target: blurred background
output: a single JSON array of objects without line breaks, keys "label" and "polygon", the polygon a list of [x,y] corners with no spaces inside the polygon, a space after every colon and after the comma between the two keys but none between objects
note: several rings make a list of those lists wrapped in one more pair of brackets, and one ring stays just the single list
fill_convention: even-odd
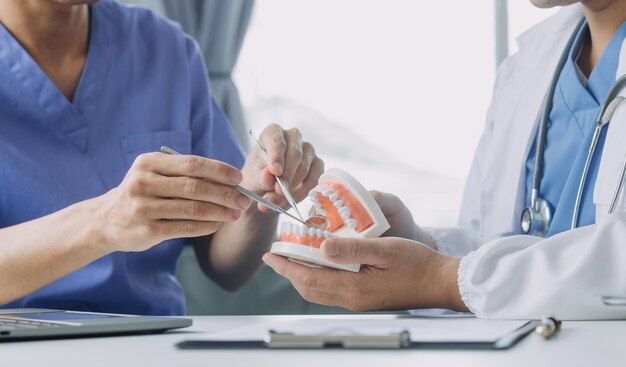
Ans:
[{"label": "blurred background", "polygon": [[[348,171],[368,188],[395,193],[411,210],[417,223],[423,226],[452,226],[456,223],[465,177],[469,171],[475,147],[481,134],[497,66],[507,55],[516,52],[515,37],[534,24],[555,13],[556,9],[537,9],[527,0],[464,1],[356,0],[130,0],[125,2],[148,8],[181,24],[184,30],[197,39],[205,57],[214,93],[233,124],[245,149],[250,147],[246,132],[250,127],[258,133],[271,121],[288,128],[297,126],[329,167],[338,167]],[[235,294],[224,292],[203,277],[190,250],[184,252],[179,268],[179,278],[186,289],[189,314],[270,314],[337,313],[346,311],[310,304],[301,299],[287,282],[263,266],[251,283]]]}]

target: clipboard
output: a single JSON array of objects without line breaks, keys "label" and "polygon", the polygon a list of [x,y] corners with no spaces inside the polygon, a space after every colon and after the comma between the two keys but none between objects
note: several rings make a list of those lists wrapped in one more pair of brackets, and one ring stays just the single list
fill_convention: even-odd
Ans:
[{"label": "clipboard", "polygon": [[264,340],[210,340],[200,339],[183,341],[176,344],[177,349],[186,350],[210,349],[214,350],[223,349],[229,350],[238,349],[295,350],[355,349],[370,350],[405,350],[424,349],[505,350],[511,348],[535,329],[539,322],[535,320],[527,322],[516,329],[492,341],[464,341],[460,340],[450,341],[412,341],[410,330],[403,330],[398,332],[379,334],[362,334],[355,331],[346,330],[337,332],[317,334],[299,334],[291,332],[281,332],[269,329]]}]

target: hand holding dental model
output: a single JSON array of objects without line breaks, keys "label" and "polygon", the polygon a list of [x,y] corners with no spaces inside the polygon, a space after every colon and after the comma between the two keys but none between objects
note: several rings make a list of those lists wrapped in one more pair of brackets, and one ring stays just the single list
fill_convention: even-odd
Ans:
[{"label": "hand holding dental model", "polygon": [[[404,237],[366,238],[362,236],[338,237],[332,234],[326,235],[317,240],[312,236],[312,242],[320,248],[316,251],[323,260],[315,263],[338,269],[350,270],[356,264],[361,264],[359,272],[350,272],[324,268],[312,269],[310,265],[304,266],[298,261],[289,261],[281,256],[277,256],[275,249],[280,242],[273,244],[271,253],[263,256],[263,260],[279,274],[289,279],[301,296],[308,301],[327,305],[338,306],[354,311],[389,310],[398,310],[416,308],[442,307],[463,311],[467,310],[460,296],[456,279],[459,258],[440,254],[434,250],[436,246],[428,234],[415,224],[409,211],[403,203],[394,195],[372,191],[371,195],[376,201],[386,221],[392,226],[382,235]],[[294,235],[284,234],[289,228],[288,224],[281,234],[281,240],[292,239]],[[293,255],[278,253],[292,258]],[[311,192],[321,191],[316,187]],[[322,183],[325,173],[320,179]]]}]

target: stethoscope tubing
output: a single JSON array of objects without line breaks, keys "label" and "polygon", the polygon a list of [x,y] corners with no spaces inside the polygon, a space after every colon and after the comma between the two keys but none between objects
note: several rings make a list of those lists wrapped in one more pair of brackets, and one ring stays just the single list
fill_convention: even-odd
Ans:
[{"label": "stethoscope tubing", "polygon": [[[580,209],[581,204],[589,169],[594,156],[602,129],[606,125],[611,121],[613,113],[617,107],[625,98],[616,96],[626,82],[626,75],[623,75],[612,85],[600,108],[596,121],[596,125],[583,170],[577,193],[571,225],[571,229],[575,229],[578,224]],[[614,196],[609,209],[609,215],[613,212],[621,190],[621,184],[624,180],[620,178],[620,182],[616,190],[618,196]],[[625,173],[623,167],[621,174],[622,178]]]},{"label": "stethoscope tubing", "polygon": [[[526,210],[532,210],[538,207],[537,203],[546,201],[540,197],[540,187],[543,174],[543,155],[545,148],[549,118],[552,107],[552,101],[560,74],[567,60],[570,50],[579,31],[586,21],[582,18],[567,43],[558,63],[547,94],[542,115],[537,138],[536,158],[532,182],[531,201],[530,206]],[[579,184],[572,216],[571,229],[575,229],[578,225],[580,208],[591,163],[593,159],[603,127],[609,123],[616,108],[625,98],[616,96],[626,83],[626,74],[615,80],[601,106],[596,120],[596,124]],[[610,215],[614,211],[622,189],[626,175],[626,154],[617,187],[615,189],[608,212]],[[540,214],[548,217],[540,219],[549,225],[551,215],[547,201],[548,210],[546,214]],[[532,228],[522,223],[522,227]]]},{"label": "stethoscope tubing", "polygon": [[585,163],[579,184],[576,197],[573,214],[572,216],[571,229],[573,229],[577,227],[581,203],[585,185],[592,159],[596,150],[597,145],[602,128],[603,125],[597,125],[594,131],[591,144],[589,148]]},{"label": "stethoscope tubing", "polygon": [[[543,177],[543,154],[547,137],[548,124],[553,104],[553,99],[561,72],[569,56],[569,51],[572,47],[575,41],[578,32],[585,22],[585,18],[582,18],[576,26],[576,31],[570,36],[560,57],[556,68],[551,80],[550,87],[547,93],[544,105],[544,110],[541,117],[538,134],[536,150],[536,157],[532,185],[532,190],[538,194],[540,190],[541,181]],[[535,200],[539,198],[540,195],[533,195]],[[534,206],[533,198],[531,198],[531,207]]]},{"label": "stethoscope tubing", "polygon": [[615,208],[621,192],[624,184],[624,180],[626,176],[626,153],[624,157],[624,162],[622,168],[619,180],[618,179],[618,184],[615,189],[611,202],[608,213],[610,214],[614,212]]}]

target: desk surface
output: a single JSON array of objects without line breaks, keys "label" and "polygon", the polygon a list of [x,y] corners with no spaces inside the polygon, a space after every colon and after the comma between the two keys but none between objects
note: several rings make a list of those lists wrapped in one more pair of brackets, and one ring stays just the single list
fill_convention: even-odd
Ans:
[{"label": "desk surface", "polygon": [[[234,350],[228,351],[204,350],[177,350],[173,344],[186,339],[201,337],[204,333],[261,323],[298,318],[297,316],[203,316],[194,318],[194,325],[189,328],[158,335],[152,335],[6,343],[0,343],[0,360],[3,366],[99,366],[113,367],[134,366],[241,366],[249,367],[276,366],[318,367],[343,365],[348,366],[521,366],[626,366],[626,321],[599,321],[565,322],[563,331],[553,339],[545,341],[535,335],[530,335],[512,349],[504,351],[467,351],[423,350],[385,351],[349,351],[343,350],[309,351]],[[303,316],[309,318],[316,316]]]}]

